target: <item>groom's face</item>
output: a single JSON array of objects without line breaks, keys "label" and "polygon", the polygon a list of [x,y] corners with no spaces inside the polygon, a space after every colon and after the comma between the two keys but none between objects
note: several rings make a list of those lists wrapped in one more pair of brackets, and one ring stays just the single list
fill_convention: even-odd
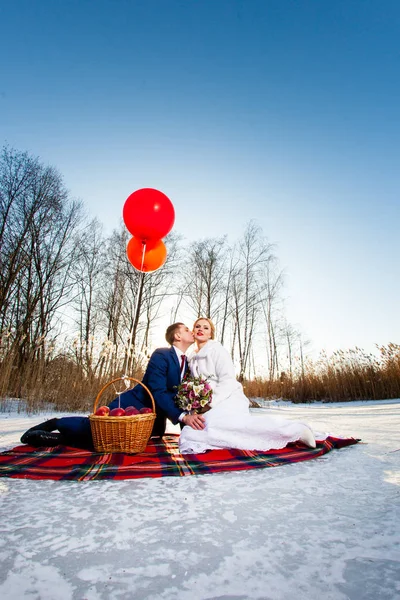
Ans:
[{"label": "groom's face", "polygon": [[194,342],[194,337],[193,333],[187,326],[183,325],[181,325],[175,335],[176,335],[176,339],[184,343],[191,344]]}]

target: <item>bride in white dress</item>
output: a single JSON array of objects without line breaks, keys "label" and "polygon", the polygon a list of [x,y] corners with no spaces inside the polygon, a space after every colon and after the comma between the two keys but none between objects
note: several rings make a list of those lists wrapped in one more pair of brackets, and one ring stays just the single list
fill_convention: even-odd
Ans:
[{"label": "bride in white dress", "polygon": [[188,425],[183,428],[180,436],[179,445],[180,453],[202,453],[209,449],[234,448],[239,449],[264,451],[283,448],[290,442],[300,441],[312,448],[316,446],[314,434],[308,424],[277,417],[252,415],[249,410],[249,402],[243,391],[242,385],[236,380],[233,363],[227,350],[214,338],[215,330],[213,323],[209,319],[201,318],[194,323],[194,333],[196,349],[189,358],[189,367],[194,376],[207,376],[213,391],[211,409],[202,416],[205,422],[205,429],[194,429]]}]

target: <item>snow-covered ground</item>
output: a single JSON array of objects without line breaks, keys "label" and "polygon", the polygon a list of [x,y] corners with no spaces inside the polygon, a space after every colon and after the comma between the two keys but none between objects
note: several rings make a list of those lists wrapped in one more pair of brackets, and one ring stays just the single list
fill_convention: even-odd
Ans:
[{"label": "snow-covered ground", "polygon": [[[271,413],[308,421],[315,430],[362,438],[363,443],[331,453],[319,459],[270,469],[187,477],[123,481],[65,482],[0,479],[0,598],[42,600],[148,599],[155,600],[242,600],[246,599],[295,600],[393,600],[400,598],[400,405],[399,401],[301,405],[268,402]],[[34,424],[55,415],[50,413],[27,417],[15,412],[0,413],[0,448],[4,450],[17,444],[21,433]]]}]

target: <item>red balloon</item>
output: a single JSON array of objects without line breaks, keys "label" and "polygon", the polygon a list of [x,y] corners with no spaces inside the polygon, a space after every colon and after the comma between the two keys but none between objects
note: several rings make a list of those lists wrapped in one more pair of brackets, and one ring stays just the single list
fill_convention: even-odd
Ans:
[{"label": "red balloon", "polygon": [[150,188],[143,188],[132,193],[125,202],[123,209],[123,218],[128,231],[134,236],[140,240],[158,240],[164,237],[169,233],[173,226],[175,218],[175,213],[173,205],[167,196],[158,190]]},{"label": "red balloon", "polygon": [[167,256],[167,250],[165,244],[160,240],[151,240],[145,243],[133,237],[128,243],[127,248],[127,258],[135,269],[141,272],[153,272],[162,267],[166,260]]}]

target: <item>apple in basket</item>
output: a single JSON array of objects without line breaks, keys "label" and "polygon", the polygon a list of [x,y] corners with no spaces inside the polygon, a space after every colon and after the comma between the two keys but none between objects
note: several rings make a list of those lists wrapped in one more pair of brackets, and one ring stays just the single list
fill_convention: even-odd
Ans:
[{"label": "apple in basket", "polygon": [[119,407],[112,409],[109,414],[109,416],[114,417],[125,416],[125,410],[122,408]]},{"label": "apple in basket", "polygon": [[136,407],[132,406],[127,406],[125,410],[125,416],[132,416],[134,415],[139,414],[139,410]]},{"label": "apple in basket", "polygon": [[153,411],[152,409],[148,407],[143,407],[145,408],[141,408],[140,411],[141,414],[152,413]]},{"label": "apple in basket", "polygon": [[98,416],[108,416],[110,412],[110,410],[108,406],[100,406],[96,411],[95,415]]}]

